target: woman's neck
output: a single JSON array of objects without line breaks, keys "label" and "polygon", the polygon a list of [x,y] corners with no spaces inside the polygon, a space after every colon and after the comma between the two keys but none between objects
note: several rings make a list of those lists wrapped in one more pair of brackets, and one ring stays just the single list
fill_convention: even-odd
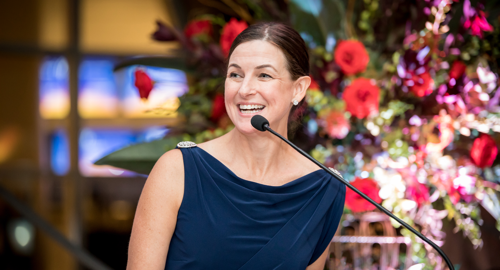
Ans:
[{"label": "woman's neck", "polygon": [[[289,146],[280,139],[269,132],[265,132],[249,135],[243,134],[235,128],[225,137],[225,145],[227,145],[227,157],[230,158],[232,166],[237,166],[234,168],[247,173],[251,171],[252,181],[258,181],[266,179],[269,181],[269,176],[275,175],[277,172],[286,167],[289,162],[290,152]],[[279,133],[286,137],[286,129]]]}]

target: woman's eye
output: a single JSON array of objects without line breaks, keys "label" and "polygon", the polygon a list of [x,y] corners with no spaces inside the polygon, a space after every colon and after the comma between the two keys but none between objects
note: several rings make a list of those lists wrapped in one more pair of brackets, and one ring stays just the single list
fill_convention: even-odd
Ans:
[{"label": "woman's eye", "polygon": [[240,75],[236,73],[230,73],[229,77],[232,78],[238,78],[236,77]]},{"label": "woman's eye", "polygon": [[263,73],[262,73],[258,76],[262,77],[267,78],[272,78],[270,75]]}]

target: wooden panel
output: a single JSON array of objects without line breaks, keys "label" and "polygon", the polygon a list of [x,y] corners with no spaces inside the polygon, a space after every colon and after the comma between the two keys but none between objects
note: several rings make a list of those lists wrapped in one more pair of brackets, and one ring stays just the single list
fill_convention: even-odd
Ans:
[{"label": "wooden panel", "polygon": [[83,52],[90,53],[133,54],[164,54],[169,49],[176,47],[176,43],[171,44],[155,42],[149,37],[156,29],[155,20],[161,20],[170,24],[171,21],[167,13],[167,8],[164,0],[83,0],[81,7],[81,21],[82,25],[81,40],[81,47]]}]

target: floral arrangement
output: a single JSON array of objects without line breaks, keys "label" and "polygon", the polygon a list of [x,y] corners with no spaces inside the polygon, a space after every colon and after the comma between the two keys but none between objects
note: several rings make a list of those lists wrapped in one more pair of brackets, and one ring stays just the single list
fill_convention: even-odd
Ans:
[{"label": "floral arrangement", "polygon": [[[182,97],[179,110],[186,118],[185,125],[169,136],[181,136],[165,143],[165,150],[172,149],[179,138],[200,142],[219,136],[233,128],[225,112],[222,86],[224,79],[224,60],[235,37],[252,22],[262,20],[284,21],[292,24],[300,32],[310,49],[312,82],[302,109],[302,126],[293,138],[295,142],[321,162],[338,170],[355,186],[411,225],[418,225],[426,236],[439,243],[444,242],[443,221],[454,225],[456,232],[461,231],[477,248],[482,245],[479,227],[482,223],[480,206],[497,220],[497,229],[500,230],[500,165],[497,148],[500,141],[499,71],[500,47],[499,10],[494,8],[494,1],[448,0],[423,0],[412,3],[383,0],[364,0],[362,6],[356,8],[351,1],[319,1],[323,6],[316,7],[292,0],[286,5],[268,4],[255,0],[248,3],[238,14],[247,21],[207,14],[189,22],[183,31],[158,22],[158,29],[152,36],[159,41],[179,41],[184,49],[186,63],[192,68],[189,93]],[[426,262],[439,267],[439,259],[408,232],[403,228],[400,233],[412,238],[417,256],[416,263]],[[346,197],[346,213],[356,214],[376,209],[348,189]],[[154,85],[145,78],[145,70],[137,69],[135,83],[143,99]],[[132,155],[134,148],[119,151]],[[100,164],[112,164],[110,157]],[[253,15],[241,13],[250,10]]]}]

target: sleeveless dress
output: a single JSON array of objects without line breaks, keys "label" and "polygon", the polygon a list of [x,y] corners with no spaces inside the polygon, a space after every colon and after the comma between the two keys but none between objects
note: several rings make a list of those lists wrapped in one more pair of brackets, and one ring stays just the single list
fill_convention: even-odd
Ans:
[{"label": "sleeveless dress", "polygon": [[178,214],[176,227],[171,240],[166,262],[166,270],[220,269],[261,270],[271,269],[302,270],[317,260],[324,251],[333,237],[339,223],[343,210],[345,198],[345,185],[323,170],[316,171],[280,186],[269,186],[242,179],[209,153],[198,147],[180,148],[183,156],[185,175],[184,196]]}]

